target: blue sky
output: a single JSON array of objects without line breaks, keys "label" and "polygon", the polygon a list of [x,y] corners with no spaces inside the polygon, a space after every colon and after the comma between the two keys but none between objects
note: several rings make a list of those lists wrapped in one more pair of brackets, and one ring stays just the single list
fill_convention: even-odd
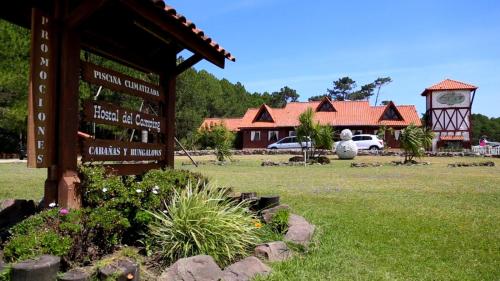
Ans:
[{"label": "blue sky", "polygon": [[205,69],[220,78],[226,78],[234,83],[239,81],[251,92],[278,91],[283,85],[296,89],[304,102],[310,96],[325,93],[326,89],[332,87],[332,81],[344,76],[350,76],[360,85],[371,82],[378,77],[390,76],[394,81],[381,90],[381,100],[392,100],[397,104],[415,104],[420,114],[426,110],[424,100],[420,95],[424,88],[448,78],[470,83],[479,87],[473,107],[473,112],[500,118],[500,1],[493,0],[467,1],[410,0],[406,1],[352,1],[249,0],[174,0],[165,2],[174,7],[238,58],[235,63],[227,61],[225,69],[219,69],[204,61],[196,65],[196,69]]}]

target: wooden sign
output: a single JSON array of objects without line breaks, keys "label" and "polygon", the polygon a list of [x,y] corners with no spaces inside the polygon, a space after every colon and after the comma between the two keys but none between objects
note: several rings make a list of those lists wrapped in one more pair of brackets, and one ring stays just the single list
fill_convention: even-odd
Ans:
[{"label": "wooden sign", "polygon": [[54,40],[55,36],[54,25],[51,18],[39,10],[34,8],[32,12],[31,49],[30,81],[28,103],[28,137],[27,141],[28,153],[28,167],[35,168],[43,168],[48,167],[53,164],[54,159],[53,155],[54,135],[54,115],[56,67],[57,63],[54,56],[56,43]]},{"label": "wooden sign", "polygon": [[131,161],[154,160],[163,160],[165,157],[165,145],[161,144],[157,144],[134,142],[127,142],[107,140],[94,140],[90,139],[84,141],[83,145],[82,158],[82,162],[101,161]]},{"label": "wooden sign", "polygon": [[116,71],[112,70],[82,61],[81,63],[82,73],[82,79],[92,84],[99,85],[114,91],[121,92],[139,97],[148,100],[157,101],[161,101],[159,86],[148,82],[125,75]]},{"label": "wooden sign", "polygon": [[129,128],[149,131],[155,133],[161,133],[165,131],[165,118],[158,116],[135,111],[130,110],[107,103],[92,101],[86,101],[83,106],[84,110],[84,121],[93,122],[101,124],[114,125]]}]

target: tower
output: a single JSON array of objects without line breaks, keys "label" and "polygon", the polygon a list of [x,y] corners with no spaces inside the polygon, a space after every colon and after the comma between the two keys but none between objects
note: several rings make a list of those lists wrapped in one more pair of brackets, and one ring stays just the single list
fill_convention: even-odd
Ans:
[{"label": "tower", "polygon": [[421,95],[426,97],[426,124],[435,134],[433,141],[433,152],[440,148],[470,148],[471,144],[472,129],[471,124],[471,109],[477,88],[476,86],[469,84],[449,79],[446,79],[424,90]]}]

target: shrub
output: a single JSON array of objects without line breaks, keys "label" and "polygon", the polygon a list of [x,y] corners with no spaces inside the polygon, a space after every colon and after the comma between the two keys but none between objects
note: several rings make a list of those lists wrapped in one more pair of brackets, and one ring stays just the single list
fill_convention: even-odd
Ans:
[{"label": "shrub", "polygon": [[331,150],[333,146],[333,129],[331,126],[327,125],[321,125],[317,124],[316,127],[317,132],[316,132],[314,140],[315,148],[325,150]]},{"label": "shrub", "polygon": [[124,180],[120,177],[115,175],[106,175],[105,170],[102,166],[81,166],[80,170],[83,179],[82,184],[84,192],[84,206],[93,207],[105,207],[121,211],[125,216],[135,217],[137,209],[158,209],[163,207],[162,199],[167,199],[173,192],[177,188],[182,188],[186,186],[188,182],[195,182],[208,183],[208,179],[200,174],[184,170],[150,170],[143,176],[142,181],[138,182],[129,177]]},{"label": "shrub", "polygon": [[44,254],[50,254],[62,256],[67,255],[71,247],[72,242],[70,237],[58,235],[57,226],[59,223],[58,210],[50,210],[30,217],[13,227],[10,231],[12,235],[8,241],[4,244],[4,256],[6,261],[10,262],[32,258]]},{"label": "shrub", "polygon": [[257,235],[258,235],[260,242],[258,243],[264,243],[277,241],[281,241],[284,239],[284,235],[280,233],[275,232],[272,228],[270,224],[263,224],[257,231]]},{"label": "shrub", "polygon": [[150,232],[153,245],[157,249],[159,257],[165,262],[172,262],[179,258],[202,254],[211,255],[218,264],[223,266],[247,254],[252,246],[256,245],[258,241],[254,220],[245,203],[236,204],[229,201],[224,195],[225,190],[207,186],[202,188],[188,184],[185,190],[175,192],[168,204],[165,212],[151,212],[155,219],[150,226]]},{"label": "shrub", "polygon": [[218,161],[223,161],[227,158],[230,159],[231,155],[230,149],[234,146],[235,134],[230,131],[223,125],[217,125],[207,129],[203,129],[199,131],[198,136],[198,141],[201,147],[206,148],[214,148],[216,156]]},{"label": "shrub", "polygon": [[44,254],[51,254],[63,257],[63,263],[69,264],[70,262],[81,263],[100,257],[113,251],[114,247],[120,243],[124,232],[130,225],[127,219],[122,217],[118,210],[92,209],[73,210],[68,212],[62,212],[58,209],[47,210],[32,216],[10,229],[11,236],[4,246],[4,254],[6,261],[11,262],[32,258]]},{"label": "shrub", "polygon": [[164,208],[163,201],[168,199],[173,193],[175,189],[182,188],[189,182],[197,182],[206,183],[209,181],[200,174],[182,170],[152,170],[147,172],[143,177],[142,181],[138,182],[129,177],[124,180],[121,177],[113,175],[106,175],[104,167],[99,166],[82,166],[80,170],[82,174],[83,181],[82,185],[84,190],[84,206],[94,208],[102,207],[111,210],[116,210],[120,212],[122,216],[128,218],[131,224],[132,228],[127,235],[132,240],[136,240],[138,235],[136,230],[145,229],[152,217],[142,210],[160,210]]},{"label": "shrub", "polygon": [[402,130],[400,138],[401,146],[405,153],[405,163],[412,161],[414,157],[421,157],[424,153],[425,149],[430,147],[432,145],[433,133],[432,131],[426,128],[418,127],[411,123],[409,126]]},{"label": "shrub", "polygon": [[290,210],[288,209],[279,209],[273,217],[269,224],[269,225],[274,232],[280,234],[284,234],[287,232],[288,228],[288,223],[290,214]]}]

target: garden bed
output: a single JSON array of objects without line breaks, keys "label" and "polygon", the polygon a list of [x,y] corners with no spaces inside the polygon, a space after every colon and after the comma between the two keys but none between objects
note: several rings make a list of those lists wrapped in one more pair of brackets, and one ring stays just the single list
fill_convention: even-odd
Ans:
[{"label": "garden bed", "polygon": [[[200,274],[195,280],[244,280],[260,274],[267,274],[272,270],[262,262],[289,258],[292,252],[288,245],[294,244],[307,248],[312,238],[315,227],[299,216],[291,213],[288,207],[279,205],[279,196],[258,196],[254,192],[235,195],[230,189],[213,186],[200,174],[180,170],[150,171],[140,180],[105,175],[102,167],[82,167],[83,208],[79,210],[69,210],[52,205],[51,209],[41,211],[12,226],[2,241],[3,256],[5,263],[0,280],[19,280],[25,276],[39,276],[40,280],[53,280],[60,270],[60,280],[161,280],[183,280],[184,276]],[[290,255],[282,256],[276,253],[277,249],[286,249]],[[190,271],[191,266],[186,266],[194,263],[199,267],[196,272]]]}]

